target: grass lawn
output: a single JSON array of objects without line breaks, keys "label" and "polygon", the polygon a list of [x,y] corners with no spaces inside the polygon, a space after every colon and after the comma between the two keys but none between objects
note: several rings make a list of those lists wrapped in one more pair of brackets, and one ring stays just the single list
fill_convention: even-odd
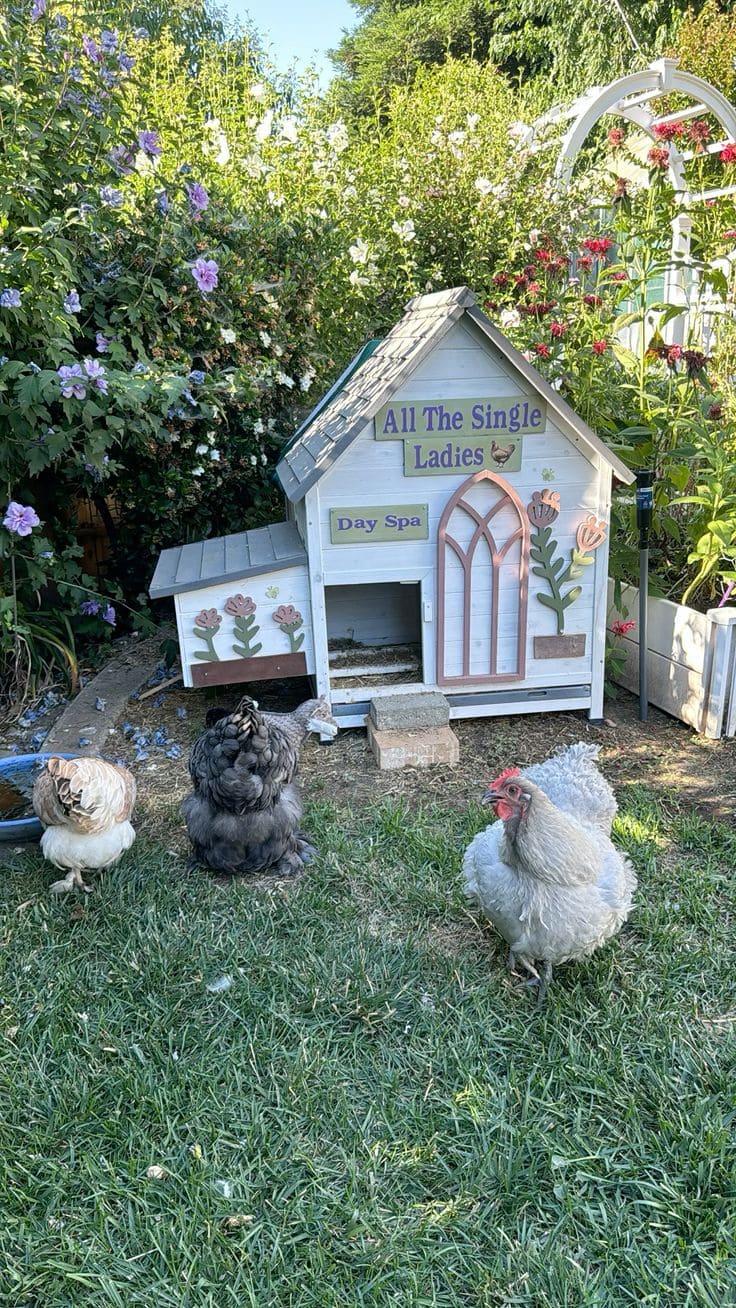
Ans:
[{"label": "grass lawn", "polygon": [[[11,855],[2,879],[0,1051],[0,1303],[17,1308],[74,1308],[78,1305],[160,1308],[423,1306],[443,1308],[732,1305],[736,1303],[734,976],[736,834],[663,805],[641,789],[628,788],[616,831],[641,876],[637,910],[621,936],[588,962],[559,969],[545,1010],[537,1012],[531,991],[505,978],[500,941],[467,911],[459,891],[460,851],[487,815],[433,804],[423,810],[384,800],[354,813],[313,803],[309,829],[319,833],[324,857],[297,886],[214,883],[145,830],[122,866],[104,877],[89,902],[53,902],[44,891],[53,875],[36,853]],[[213,995],[205,984],[223,973],[233,977],[231,989]]]}]

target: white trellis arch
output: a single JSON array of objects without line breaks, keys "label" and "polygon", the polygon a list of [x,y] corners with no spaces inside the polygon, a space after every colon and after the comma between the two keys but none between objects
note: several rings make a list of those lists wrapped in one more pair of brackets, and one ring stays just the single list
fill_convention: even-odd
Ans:
[{"label": "white trellis arch", "polygon": [[[736,107],[714,87],[703,79],[680,69],[676,60],[663,58],[649,64],[645,69],[621,77],[604,87],[592,87],[566,108],[554,108],[535,122],[528,137],[530,149],[541,148],[546,128],[554,124],[569,123],[562,140],[554,172],[555,181],[564,188],[571,182],[577,157],[588,136],[604,115],[617,116],[633,124],[653,140],[657,140],[656,128],[671,123],[708,116],[715,118],[722,135],[703,146],[701,153],[715,154],[736,141]],[[687,266],[690,250],[691,217],[688,211],[697,203],[736,193],[736,184],[694,192],[689,189],[686,165],[696,157],[694,149],[679,150],[674,140],[668,140],[669,176],[679,202],[679,211],[673,222],[672,264],[665,282],[665,299],[672,303],[687,305]],[[673,113],[658,115],[651,108],[651,103],[670,93],[687,97],[692,103]],[[669,337],[674,340],[685,336],[685,314],[669,323]]]}]

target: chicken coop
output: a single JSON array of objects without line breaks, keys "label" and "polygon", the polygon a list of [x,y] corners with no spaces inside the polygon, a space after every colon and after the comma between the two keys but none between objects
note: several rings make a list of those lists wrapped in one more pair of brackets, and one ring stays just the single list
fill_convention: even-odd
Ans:
[{"label": "chicken coop", "polygon": [[384,339],[366,344],[289,441],[276,470],[287,503],[283,522],[162,551],[150,587],[151,598],[174,597],[185,685],[196,687],[308,675],[342,726],[364,725],[372,701],[381,696],[429,690],[445,695],[453,718],[576,709],[602,714],[610,509],[613,479],[630,484],[634,476],[485,316],[468,287],[417,297]]}]

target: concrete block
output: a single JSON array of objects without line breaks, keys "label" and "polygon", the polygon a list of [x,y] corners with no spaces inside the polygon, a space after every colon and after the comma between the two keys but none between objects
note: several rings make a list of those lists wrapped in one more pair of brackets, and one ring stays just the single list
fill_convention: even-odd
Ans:
[{"label": "concrete block", "polygon": [[386,731],[377,729],[369,718],[367,724],[368,741],[380,770],[395,770],[407,767],[424,768],[437,764],[456,764],[459,760],[459,740],[449,726],[437,727],[406,731]]},{"label": "concrete block", "polygon": [[370,702],[370,720],[379,731],[408,731],[425,728],[443,727],[449,725],[449,704],[445,696],[435,691],[380,696]]}]

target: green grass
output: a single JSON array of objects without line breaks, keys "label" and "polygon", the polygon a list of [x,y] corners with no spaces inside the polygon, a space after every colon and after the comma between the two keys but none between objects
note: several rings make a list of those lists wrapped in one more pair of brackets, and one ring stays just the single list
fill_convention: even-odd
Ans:
[{"label": "green grass", "polygon": [[[736,838],[729,830],[656,806],[643,791],[629,796],[616,832],[640,871],[637,911],[621,937],[584,964],[559,968],[545,1011],[537,1012],[531,992],[504,976],[500,942],[468,913],[459,894],[459,854],[484,815],[383,806],[359,816],[313,807],[310,824],[325,854],[297,888],[219,887],[143,835],[122,866],[103,878],[81,917],[44,894],[52,875],[35,854],[12,857],[2,880],[0,1048],[0,1304],[15,1308],[75,1308],[79,1305],[158,1308],[425,1306],[443,1308],[734,1305],[736,1301],[735,1073],[733,1012]],[[205,982],[223,972],[234,977],[231,990],[210,995]],[[146,1176],[151,1165],[166,1169],[164,1180]]]}]

